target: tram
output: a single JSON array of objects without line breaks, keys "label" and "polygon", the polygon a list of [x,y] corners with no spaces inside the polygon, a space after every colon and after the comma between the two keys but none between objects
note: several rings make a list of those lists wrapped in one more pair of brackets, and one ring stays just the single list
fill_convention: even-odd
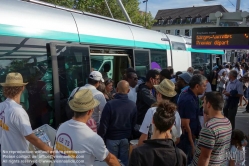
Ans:
[{"label": "tram", "polygon": [[[24,76],[24,81],[29,82],[22,96],[21,101],[24,108],[28,113],[30,118],[31,124],[34,129],[44,124],[49,124],[56,128],[63,120],[64,115],[62,114],[61,102],[68,97],[74,88],[85,84],[91,70],[97,70],[102,72],[105,64],[109,64],[110,70],[107,76],[117,82],[121,79],[125,69],[129,67],[134,67],[140,77],[144,77],[146,73],[149,69],[153,68],[152,64],[156,63],[162,69],[169,66],[173,67],[175,71],[186,71],[187,68],[196,64],[196,57],[202,58],[204,54],[208,57],[210,55],[223,55],[225,51],[217,50],[195,50],[191,48],[189,39],[183,37],[168,35],[158,32],[146,29],[141,26],[126,22],[81,11],[66,8],[34,0],[30,1],[12,0],[0,0],[0,82],[4,82],[6,75],[10,72],[19,72]],[[0,102],[4,100],[1,88],[0,90]],[[205,62],[199,61],[197,61],[198,66]]]}]

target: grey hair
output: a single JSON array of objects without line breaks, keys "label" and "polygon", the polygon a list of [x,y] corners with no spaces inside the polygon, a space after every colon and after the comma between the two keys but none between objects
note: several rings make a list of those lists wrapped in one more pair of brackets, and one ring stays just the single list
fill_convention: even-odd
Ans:
[{"label": "grey hair", "polygon": [[195,71],[194,69],[193,75],[201,74],[201,71],[197,69]]},{"label": "grey hair", "polygon": [[230,76],[230,73],[233,77],[237,78],[238,74],[239,73],[235,70],[231,70],[229,73]]},{"label": "grey hair", "polygon": [[195,74],[197,75],[193,75],[189,83],[190,88],[194,89],[193,88],[198,84],[198,85],[202,85],[203,82],[208,80],[207,79],[205,76],[204,76],[200,74]]}]

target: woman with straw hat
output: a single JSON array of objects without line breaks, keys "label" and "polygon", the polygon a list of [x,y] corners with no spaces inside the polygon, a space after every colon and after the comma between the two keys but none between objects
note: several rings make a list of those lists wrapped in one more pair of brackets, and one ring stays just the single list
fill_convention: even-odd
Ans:
[{"label": "woman with straw hat", "polygon": [[[1,136],[1,152],[20,151],[28,152],[29,148],[29,142],[38,148],[53,155],[52,148],[47,145],[41,141],[38,137],[36,137],[32,130],[28,115],[25,111],[20,104],[21,95],[24,90],[26,84],[28,83],[23,83],[23,76],[19,73],[9,73],[6,77],[5,83],[0,83],[3,87],[3,95],[7,98],[4,102],[0,103],[0,122],[1,126],[0,130]],[[17,162],[12,164],[11,165],[21,166],[32,165],[32,160],[28,158],[24,158],[19,157],[14,159]],[[2,165],[10,165],[8,159],[7,162],[2,163]],[[30,161],[27,163],[21,163],[24,161]]]},{"label": "woman with straw hat", "polygon": [[[109,165],[120,165],[116,157],[108,151],[106,147],[102,138],[96,133],[89,128],[86,123],[91,117],[93,113],[95,107],[97,107],[100,103],[99,101],[93,98],[93,93],[88,89],[82,89],[77,92],[69,102],[70,107],[74,113],[73,119],[67,121],[60,126],[57,132],[56,137],[56,149],[57,151],[55,159],[55,165],[62,166],[60,165],[68,166],[75,165],[79,166],[80,165],[93,166],[95,158],[100,161],[105,161]],[[74,163],[68,163],[67,160],[74,160]]]},{"label": "woman with straw hat", "polygon": [[[175,90],[175,86],[173,82],[167,79],[165,79],[158,85],[154,85],[155,90],[156,88],[157,93],[156,98],[157,96],[157,101],[158,102],[153,105],[153,107],[148,110],[146,114],[140,129],[139,131],[142,133],[139,140],[138,145],[142,145],[144,140],[147,140],[149,132],[149,129],[152,123],[153,114],[155,113],[157,108],[157,103],[159,102],[166,100],[172,101],[173,97],[177,94]],[[181,121],[179,113],[176,110],[175,115],[175,121],[174,125],[172,129],[173,140],[177,143],[179,142],[180,136],[182,132],[181,129]]]}]

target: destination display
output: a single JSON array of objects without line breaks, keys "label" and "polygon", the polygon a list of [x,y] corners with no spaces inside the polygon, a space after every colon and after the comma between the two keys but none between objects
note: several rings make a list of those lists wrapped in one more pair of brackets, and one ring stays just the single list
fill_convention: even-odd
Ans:
[{"label": "destination display", "polygon": [[249,27],[212,27],[210,28],[193,28],[192,33],[192,48],[199,49],[249,49]]}]

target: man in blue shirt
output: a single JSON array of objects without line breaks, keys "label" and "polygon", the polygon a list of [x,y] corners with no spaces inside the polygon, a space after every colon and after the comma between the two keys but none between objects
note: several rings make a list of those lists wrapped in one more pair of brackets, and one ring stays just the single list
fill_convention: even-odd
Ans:
[{"label": "man in blue shirt", "polygon": [[225,105],[223,110],[224,114],[230,121],[232,125],[232,128],[234,131],[235,127],[235,119],[237,112],[239,101],[240,97],[242,97],[244,93],[243,90],[243,85],[237,78],[238,73],[237,72],[236,70],[231,70],[229,73],[229,81],[225,90],[223,93],[226,97],[226,100]]},{"label": "man in blue shirt", "polygon": [[192,77],[189,83],[189,88],[183,91],[180,96],[178,102],[178,111],[180,115],[181,119],[183,135],[180,138],[180,142],[177,146],[184,151],[188,157],[188,164],[190,164],[192,160],[195,149],[195,147],[194,143],[196,138],[198,137],[200,129],[201,129],[199,119],[199,115],[200,111],[199,106],[199,100],[198,95],[200,95],[204,93],[206,89],[207,78],[202,75],[197,74]]},{"label": "man in blue shirt", "polygon": [[136,104],[132,101],[128,99],[129,87],[129,82],[123,80],[118,83],[117,88],[117,93],[114,100],[108,101],[104,108],[102,114],[99,127],[98,129],[98,133],[106,142],[107,149],[119,159],[120,159],[122,163],[126,166],[128,165],[129,151],[129,143],[128,139],[130,139],[134,130],[135,124],[136,124],[137,112]]}]

